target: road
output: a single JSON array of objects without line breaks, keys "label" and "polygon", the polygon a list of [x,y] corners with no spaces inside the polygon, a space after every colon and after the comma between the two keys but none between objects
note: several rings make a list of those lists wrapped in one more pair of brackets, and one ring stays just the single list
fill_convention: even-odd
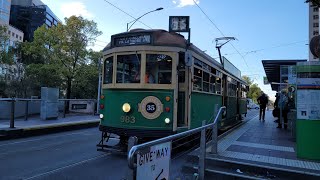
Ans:
[{"label": "road", "polygon": [[[96,145],[100,137],[100,133],[97,128],[91,128],[89,129],[65,132],[47,135],[7,141],[0,141],[0,179],[9,180],[23,179],[42,180],[66,179],[71,180],[91,179],[116,180],[125,179],[129,174],[126,156],[96,151]],[[258,110],[252,110],[248,112],[246,119],[250,119],[254,117],[258,114]]]},{"label": "road", "polygon": [[95,146],[99,140],[100,134],[97,128],[90,128],[90,129],[74,131],[35,137],[9,141],[4,141],[0,142],[0,179],[68,179],[122,179],[126,177],[126,173],[128,169],[126,157],[124,156],[101,152],[97,152]]}]

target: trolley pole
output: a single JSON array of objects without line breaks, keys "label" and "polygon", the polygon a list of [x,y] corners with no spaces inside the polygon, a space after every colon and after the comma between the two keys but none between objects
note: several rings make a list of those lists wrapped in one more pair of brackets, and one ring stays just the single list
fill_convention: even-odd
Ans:
[{"label": "trolley pole", "polygon": [[101,89],[102,74],[101,69],[101,62],[103,59],[102,57],[100,61],[99,59],[98,65],[98,69],[99,75],[98,79],[99,77],[98,84],[98,88],[97,103],[97,112],[95,113],[99,114],[100,101]]}]

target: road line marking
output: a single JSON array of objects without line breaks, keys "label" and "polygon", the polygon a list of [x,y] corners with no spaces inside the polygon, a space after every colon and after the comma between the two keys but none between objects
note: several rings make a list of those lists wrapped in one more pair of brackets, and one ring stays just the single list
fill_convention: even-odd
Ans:
[{"label": "road line marking", "polygon": [[85,160],[72,164],[59,168],[43,173],[27,178],[24,178],[24,180],[27,180],[36,178],[46,175],[51,174],[53,173],[67,168],[76,166],[90,161],[95,160],[100,158],[105,157],[111,154],[112,153],[109,153],[101,155]]},{"label": "road line marking", "polygon": [[[65,136],[73,135],[77,135],[81,134],[88,135],[88,133],[86,132],[78,132],[76,133],[71,133],[60,135],[50,136],[49,134],[49,136],[36,139],[32,139],[28,140],[15,142],[3,144],[0,144],[0,147],[3,146],[16,144],[30,142],[34,141],[43,140],[45,139],[58,137]],[[90,130],[85,130],[88,131]]]}]

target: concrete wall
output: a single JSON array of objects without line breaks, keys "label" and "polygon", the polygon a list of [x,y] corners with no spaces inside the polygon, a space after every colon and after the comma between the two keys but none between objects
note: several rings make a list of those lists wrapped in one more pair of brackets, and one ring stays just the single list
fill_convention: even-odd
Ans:
[{"label": "concrete wall", "polygon": [[[0,120],[7,119],[5,120],[10,119],[11,113],[11,102],[1,101],[0,102]],[[15,102],[15,118],[22,117],[26,116],[25,115],[26,103],[25,101],[19,101]],[[28,104],[28,113],[29,115],[40,114],[40,107],[41,101],[30,101]]]},{"label": "concrete wall", "polygon": [[[93,109],[94,110],[96,105],[95,102],[89,101],[70,101],[69,110],[73,113],[93,113]],[[1,101],[0,102],[0,120],[9,120],[11,115],[11,102]],[[15,118],[23,118],[25,115],[26,102],[24,101],[18,101],[16,102],[15,103]],[[28,104],[28,114],[31,115],[39,115],[40,111],[41,101],[29,101]],[[87,108],[85,109],[72,109],[72,104],[84,104],[87,103]],[[59,112],[62,113],[64,105],[64,101],[59,101],[58,108]]]}]

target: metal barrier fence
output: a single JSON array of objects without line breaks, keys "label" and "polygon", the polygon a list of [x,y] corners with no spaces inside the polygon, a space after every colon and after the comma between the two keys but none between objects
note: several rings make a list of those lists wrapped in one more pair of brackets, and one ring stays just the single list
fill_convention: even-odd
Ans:
[{"label": "metal barrier fence", "polygon": [[[10,109],[10,128],[14,128],[15,114],[15,110],[16,102],[21,101],[22,101],[26,102],[25,107],[24,116],[24,120],[28,120],[29,112],[29,102],[33,102],[37,101],[40,102],[43,100],[39,99],[34,99],[16,98],[0,98],[0,102],[2,101],[7,102],[11,102]],[[66,109],[67,101],[79,101],[92,102],[96,103],[97,100],[95,99],[60,99],[57,101],[63,101],[63,118],[65,118],[66,114]],[[91,112],[94,116],[95,114],[95,105],[93,105],[92,112]],[[40,114],[40,111],[39,112]]]},{"label": "metal barrier fence", "polygon": [[[153,147],[151,146],[159,145],[165,143],[171,142],[176,139],[186,137],[191,135],[197,133],[201,132],[200,141],[200,152],[199,159],[198,178],[201,180],[205,179],[204,178],[205,167],[206,145],[207,145],[206,140],[206,130],[208,129],[212,129],[212,138],[210,142],[209,141],[209,146],[211,146],[211,153],[213,154],[217,154],[217,144],[218,130],[217,123],[221,114],[226,111],[226,107],[224,106],[219,109],[219,110],[215,118],[213,123],[209,124],[206,125],[206,121],[202,121],[202,126],[197,128],[193,129],[166,137],[152,141],[137,145],[132,146],[129,152],[127,157],[129,169],[130,167],[133,171],[133,179],[136,179],[137,168],[137,164],[134,162],[135,156],[136,155],[140,154],[140,152],[145,150],[145,149]],[[131,142],[136,142],[136,140],[131,140]],[[150,179],[150,177],[145,177],[146,179]],[[129,141],[129,145],[130,147],[130,143]],[[171,144],[170,147],[171,149]]]}]

